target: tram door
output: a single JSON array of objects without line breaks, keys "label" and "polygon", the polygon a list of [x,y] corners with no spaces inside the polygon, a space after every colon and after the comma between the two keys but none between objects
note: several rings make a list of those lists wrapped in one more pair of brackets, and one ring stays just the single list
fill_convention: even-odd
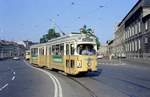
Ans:
[{"label": "tram door", "polygon": [[74,72],[74,60],[73,55],[74,53],[73,44],[69,43],[71,44],[66,44],[66,72],[70,74],[73,74]]},{"label": "tram door", "polygon": [[70,73],[71,72],[70,69],[70,44],[68,44],[70,43],[66,44],[66,73]]}]

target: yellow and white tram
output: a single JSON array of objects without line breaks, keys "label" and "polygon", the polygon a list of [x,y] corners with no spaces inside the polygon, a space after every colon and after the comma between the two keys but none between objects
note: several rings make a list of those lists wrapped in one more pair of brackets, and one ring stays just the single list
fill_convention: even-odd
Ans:
[{"label": "yellow and white tram", "polygon": [[[80,73],[83,72],[87,72],[96,71],[97,69],[96,67],[97,63],[96,58],[96,54],[97,48],[96,41],[95,37],[89,36],[84,34],[76,33],[71,33],[71,34],[57,38],[50,40],[46,43],[37,44],[30,47],[31,52],[30,63],[35,64],[36,64],[41,67],[46,67],[50,69],[55,69],[63,71],[67,74],[75,75]],[[86,52],[87,50],[87,54]]]},{"label": "yellow and white tram", "polygon": [[25,53],[25,59],[28,60],[30,59],[30,50],[26,50]]}]

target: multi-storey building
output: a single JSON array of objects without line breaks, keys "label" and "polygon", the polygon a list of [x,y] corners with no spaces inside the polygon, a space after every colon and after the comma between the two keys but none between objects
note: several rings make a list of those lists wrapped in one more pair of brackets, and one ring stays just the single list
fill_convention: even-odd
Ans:
[{"label": "multi-storey building", "polygon": [[118,26],[116,31],[115,34],[114,44],[113,42],[114,48],[113,47],[114,50],[114,55],[117,57],[124,57],[125,55],[125,49],[124,36],[124,25],[120,25],[121,26]]},{"label": "multi-storey building", "polygon": [[0,40],[0,59],[8,58],[16,56],[24,56],[25,51],[25,47],[22,45],[18,44],[15,42],[3,40]]},{"label": "multi-storey building", "polygon": [[27,41],[23,41],[24,47],[25,45],[26,50],[29,50],[31,45],[38,44],[35,42],[31,42],[33,41],[25,40]]},{"label": "multi-storey building", "polygon": [[107,54],[107,45],[103,45],[99,47],[101,48],[98,49],[98,53],[103,55],[106,56]]},{"label": "multi-storey building", "polygon": [[139,0],[135,5],[124,18],[118,25],[118,28],[116,32],[115,33],[115,38],[116,44],[115,48],[117,52],[125,53],[126,57],[129,58],[149,58],[150,56],[150,0]]}]

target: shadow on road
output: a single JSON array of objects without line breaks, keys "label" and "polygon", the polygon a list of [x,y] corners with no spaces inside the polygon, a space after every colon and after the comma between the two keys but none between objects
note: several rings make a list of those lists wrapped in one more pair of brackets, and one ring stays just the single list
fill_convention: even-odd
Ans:
[{"label": "shadow on road", "polygon": [[99,74],[101,74],[103,70],[102,69],[98,69],[96,72],[92,72],[84,73],[84,72],[77,75],[69,75],[67,76],[80,78],[85,77],[83,78],[88,77],[96,77],[101,75]]}]

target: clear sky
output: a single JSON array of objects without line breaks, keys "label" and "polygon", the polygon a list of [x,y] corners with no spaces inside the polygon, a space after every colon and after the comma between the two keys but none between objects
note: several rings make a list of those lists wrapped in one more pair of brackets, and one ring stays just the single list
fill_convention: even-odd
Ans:
[{"label": "clear sky", "polygon": [[26,40],[39,41],[40,37],[47,32],[49,28],[54,26],[54,23],[52,23],[51,19],[60,27],[56,27],[58,32],[60,32],[60,29],[64,32],[68,33],[69,32],[79,32],[79,29],[85,24],[89,27],[93,29],[95,29],[95,33],[103,44],[108,40],[113,38],[113,34],[115,30],[115,25],[117,25],[124,17],[134,5],[138,0],[0,0],[0,39],[10,40],[14,40],[17,41]]}]

